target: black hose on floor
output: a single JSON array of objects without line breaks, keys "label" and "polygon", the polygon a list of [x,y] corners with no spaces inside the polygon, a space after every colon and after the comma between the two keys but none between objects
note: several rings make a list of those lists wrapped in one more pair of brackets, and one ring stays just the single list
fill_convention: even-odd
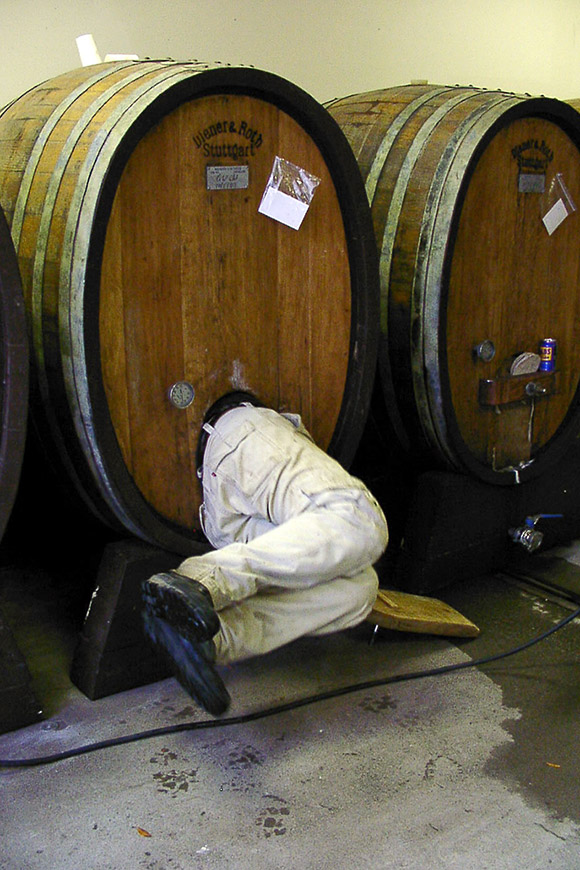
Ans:
[{"label": "black hose on floor", "polygon": [[[272,707],[232,717],[211,719],[170,725],[147,730],[124,736],[116,737],[72,748],[48,755],[24,759],[0,759],[0,768],[14,768],[44,765],[108,748],[152,738],[187,731],[202,730],[244,724],[275,715],[301,708],[314,703],[335,698],[355,692],[402,682],[438,676],[488,664],[514,655],[530,648],[552,635],[580,616],[580,606],[561,621],[539,635],[510,650],[491,655],[475,660],[448,665],[426,670],[393,675],[334,689]],[[567,590],[558,589],[561,593],[566,592],[566,596],[580,604],[580,599]]]}]

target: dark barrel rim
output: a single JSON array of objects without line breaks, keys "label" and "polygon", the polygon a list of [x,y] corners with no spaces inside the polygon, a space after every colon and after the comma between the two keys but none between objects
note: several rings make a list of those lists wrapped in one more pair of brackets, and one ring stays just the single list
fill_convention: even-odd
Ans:
[{"label": "dark barrel rim", "polygon": [[1,426],[0,441],[0,541],[3,536],[17,494],[25,446],[28,408],[29,353],[25,310],[18,264],[4,212],[0,208],[0,341],[1,345],[0,368],[2,391],[0,398]]},{"label": "dark barrel rim", "polygon": [[[115,489],[141,536],[170,550],[189,554],[197,536],[162,516],[147,502],[135,484],[123,460],[110,417],[101,374],[98,325],[100,272],[107,224],[117,186],[123,170],[136,145],[152,126],[185,101],[217,93],[246,94],[274,104],[296,120],[313,140],[323,155],[335,186],[344,224],[350,268],[352,313],[349,358],[342,405],[328,452],[344,465],[350,464],[360,440],[369,408],[377,361],[380,304],[379,293],[378,258],[370,211],[359,168],[345,136],[326,110],[303,90],[274,74],[249,68],[228,67],[199,71],[168,87],[142,112],[123,138],[108,167],[94,216],[86,272],[86,290],[83,302],[83,326],[87,360],[88,387],[96,437],[105,458],[107,480]],[[78,441],[73,437],[67,445],[80,482],[107,522],[118,529],[119,521],[108,504],[101,512],[102,497]]]}]

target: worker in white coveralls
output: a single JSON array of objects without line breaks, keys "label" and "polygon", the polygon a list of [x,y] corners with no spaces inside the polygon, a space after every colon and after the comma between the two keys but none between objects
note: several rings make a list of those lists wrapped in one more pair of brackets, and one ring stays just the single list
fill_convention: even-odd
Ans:
[{"label": "worker in white coveralls", "polygon": [[305,635],[322,635],[355,626],[367,617],[377,597],[378,579],[373,565],[387,546],[388,534],[384,513],[366,486],[314,444],[298,415],[282,414],[262,406],[248,393],[232,393],[219,400],[206,415],[198,450],[198,466],[204,492],[200,513],[204,533],[215,550],[183,560],[176,571],[155,575],[143,583],[144,629],[155,646],[168,657],[179,681],[199,704],[215,716],[225,712],[231,699],[216,666],[263,654]]}]

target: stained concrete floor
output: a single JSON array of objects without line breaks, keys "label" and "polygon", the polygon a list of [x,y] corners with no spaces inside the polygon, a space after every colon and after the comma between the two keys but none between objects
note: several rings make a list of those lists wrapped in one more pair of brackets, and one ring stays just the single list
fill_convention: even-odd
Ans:
[{"label": "stained concrete floor", "polygon": [[274,654],[224,670],[234,703],[223,722],[204,715],[172,678],[90,702],[70,681],[69,672],[79,626],[70,586],[53,573],[8,563],[0,566],[0,607],[10,618],[45,718],[35,724],[0,735],[0,759],[32,758],[156,728],[189,727],[41,765],[0,769],[0,869],[5,870],[160,870],[287,868],[388,868],[573,870],[580,867],[580,804],[577,736],[580,700],[580,623],[578,619],[534,647],[504,659],[448,673],[364,688],[250,721],[229,720],[337,688],[476,660],[511,649],[548,629],[575,609],[568,599],[545,588],[546,577],[580,593],[580,544],[573,544],[508,573],[472,578],[459,576],[438,595],[478,624],[482,634],[472,641],[382,630],[374,636],[369,625],[324,639],[306,639]]}]

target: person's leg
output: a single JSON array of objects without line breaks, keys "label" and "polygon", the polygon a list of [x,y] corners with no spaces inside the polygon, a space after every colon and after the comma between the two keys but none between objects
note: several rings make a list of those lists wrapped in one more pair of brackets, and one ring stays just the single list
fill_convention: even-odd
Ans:
[{"label": "person's leg", "polygon": [[178,568],[179,573],[196,580],[209,590],[216,611],[220,613],[232,604],[246,600],[268,589],[294,591],[312,588],[333,580],[338,576],[351,577],[358,575],[376,561],[383,551],[385,538],[381,524],[372,522],[360,502],[366,507],[366,499],[358,494],[337,492],[324,503],[247,543],[233,543],[219,550],[185,560]]},{"label": "person's leg", "polygon": [[278,592],[268,590],[238,604],[234,604],[220,612],[220,629],[214,638],[217,665],[232,663],[269,652],[304,636],[328,634],[355,626],[365,619],[376,599],[378,584],[376,572],[372,568],[368,568],[354,578],[338,578],[309,589]]}]

